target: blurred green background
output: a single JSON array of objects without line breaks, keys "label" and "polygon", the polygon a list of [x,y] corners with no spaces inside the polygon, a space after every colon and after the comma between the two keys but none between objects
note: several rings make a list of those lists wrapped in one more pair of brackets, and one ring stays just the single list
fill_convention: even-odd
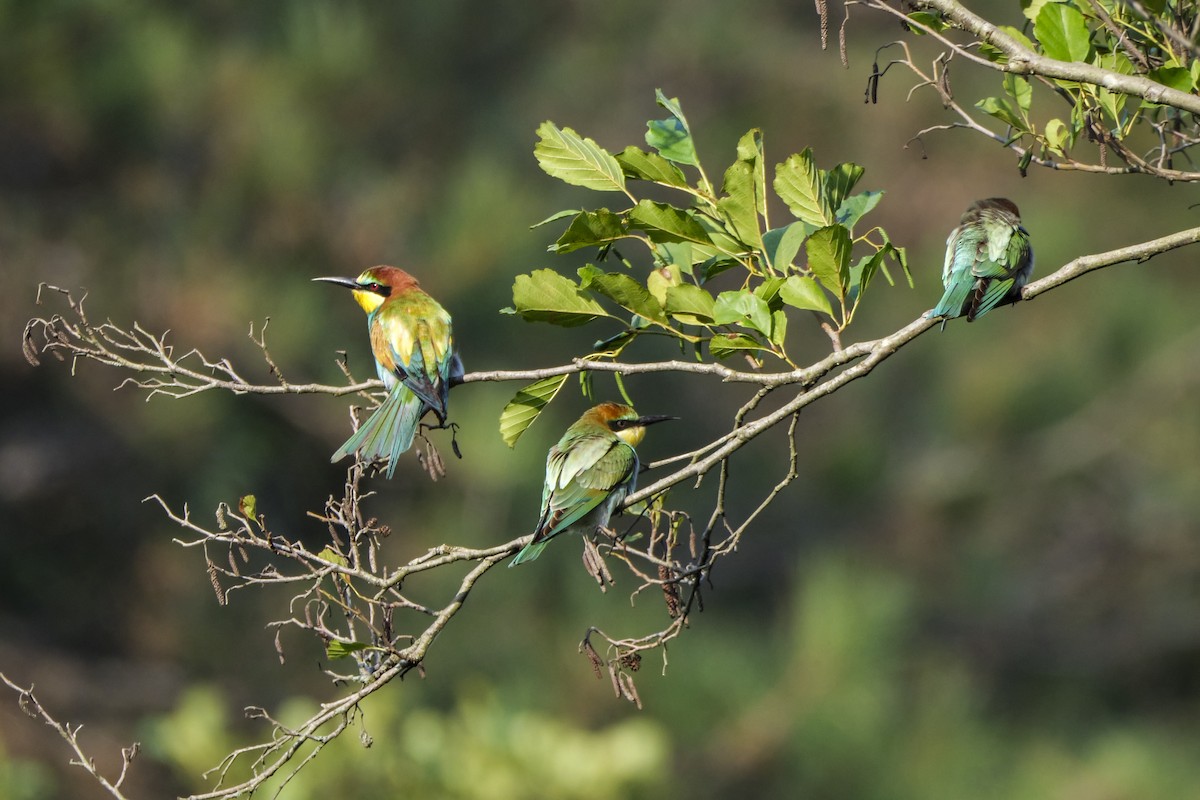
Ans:
[{"label": "blurred green background", "polygon": [[[29,686],[59,719],[85,725],[82,741],[103,768],[133,739],[145,745],[129,780],[134,798],[201,791],[200,772],[265,730],[241,718],[242,707],[259,704],[296,720],[330,693],[315,645],[287,635],[282,666],[265,623],[284,614],[286,594],[241,592],[219,608],[198,553],[171,543],[177,532],[144,497],[156,493],[206,520],[216,504],[252,491],[276,530],[319,542],[324,527],[304,515],[341,488],[344,468],[326,463],[347,432],[345,400],[202,395],[175,402],[112,389],[124,376],[88,364],[28,366],[17,348],[25,320],[61,309],[33,305],[39,281],[87,293],[92,316],[171,332],[171,342],[232,358],[249,379],[271,380],[245,331],[267,318],[270,352],[290,381],[339,381],[335,352],[345,349],[358,376],[371,375],[363,315],[346,296],[308,279],[390,262],[406,266],[452,311],[467,370],[547,367],[588,349],[598,330],[537,327],[503,315],[515,274],[547,266],[569,274],[580,262],[544,252],[558,231],[528,226],[560,209],[616,202],[547,178],[532,158],[535,126],[549,118],[615,151],[641,140],[657,86],[682,101],[711,175],[730,162],[738,135],[760,126],[773,161],[811,145],[823,167],[852,159],[868,168],[861,186],[888,192],[875,217],[910,254],[917,288],[877,286],[848,338],[867,338],[899,328],[937,301],[944,238],[970,200],[1007,194],[1021,206],[1043,276],[1067,260],[1195,225],[1194,187],[1038,170],[1022,180],[1008,151],[965,132],[935,133],[904,149],[918,129],[950,120],[930,92],[905,100],[909,79],[889,73],[876,106],[862,103],[874,49],[902,35],[894,23],[856,10],[848,28],[849,70],[821,47],[811,5],[767,0],[721,2],[335,3],[152,3],[145,0],[0,0],[0,317],[3,414],[0,430],[0,671]],[[369,749],[353,731],[291,784],[283,797],[443,797],[1200,798],[1200,321],[1183,299],[1200,289],[1194,249],[1093,275],[1030,303],[927,336],[800,418],[801,476],[718,571],[690,631],[671,646],[668,669],[648,658],[638,677],[644,712],[616,699],[575,648],[589,624],[626,636],[666,624],[656,598],[629,607],[630,579],[600,595],[568,542],[523,570],[491,572],[432,650],[426,672],[390,686],[365,705]],[[571,386],[512,452],[500,442],[495,421],[515,384],[470,384],[453,393],[464,458],[435,486],[410,462],[368,502],[394,529],[389,556],[402,561],[443,540],[477,547],[526,533],[535,522],[545,450],[587,404]],[[52,732],[21,714],[12,693],[0,698],[0,798],[102,797]],[[744,398],[737,387],[670,377],[627,381],[640,410],[685,418],[648,438],[642,455],[657,458],[712,438]],[[761,441],[735,457],[733,511],[746,513],[785,469],[782,443]],[[998,91],[999,77],[963,70],[954,77],[960,100]],[[1017,4],[979,2],[975,9],[1019,25]],[[672,502],[705,509],[709,486]]]}]

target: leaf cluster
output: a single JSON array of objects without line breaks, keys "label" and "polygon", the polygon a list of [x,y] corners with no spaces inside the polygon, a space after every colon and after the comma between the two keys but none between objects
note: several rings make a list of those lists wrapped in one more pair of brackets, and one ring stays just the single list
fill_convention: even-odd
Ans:
[{"label": "leaf cluster", "polygon": [[[812,312],[834,339],[849,325],[872,278],[892,261],[907,273],[905,254],[879,226],[858,234],[862,219],[881,201],[882,191],[853,192],[865,170],[855,163],[842,163],[828,170],[818,169],[810,149],[790,156],[769,171],[761,130],[751,129],[737,142],[736,157],[716,187],[701,164],[691,129],[678,101],[657,91],[657,101],[669,116],[647,122],[646,149],[632,145],[614,155],[591,139],[548,121],[539,126],[535,155],[543,171],[571,185],[625,195],[625,207],[564,210],[538,224],[570,220],[549,251],[563,254],[594,247],[597,261],[581,267],[574,279],[547,268],[516,276],[512,308],[504,310],[529,320],[571,327],[603,319],[621,323],[620,331],[594,343],[592,358],[615,358],[640,335],[655,334],[674,338],[699,360],[746,354],[756,366],[769,356],[795,366],[787,351],[788,309]],[[651,262],[642,274],[619,250],[629,244],[645,248]],[[775,227],[770,220],[768,185],[792,218]],[[611,259],[622,267],[611,271],[596,264]],[[673,203],[654,199],[646,193],[679,197]]]},{"label": "leaf cluster", "polygon": [[[1022,169],[1031,161],[1036,150],[1042,159],[1073,160],[1072,151],[1082,140],[1100,145],[1102,164],[1109,150],[1140,171],[1161,171],[1170,178],[1177,157],[1200,142],[1200,129],[1194,116],[1165,105],[1092,82],[1043,77],[1037,79],[1064,103],[1038,118],[1033,115],[1034,93],[1029,79],[1010,72],[1003,75],[1002,94],[981,99],[975,107],[1008,127],[1008,144],[1019,143],[1024,147]],[[1022,28],[1001,25],[998,29],[1032,52],[1058,61],[1094,66],[1120,76],[1138,76],[1170,89],[1194,95],[1200,88],[1200,57],[1194,38],[1200,18],[1200,6],[1190,0],[1154,0],[1132,3],[1115,0],[1023,0],[1022,9],[1026,21]],[[925,29],[938,33],[952,26],[935,11],[918,11],[908,17]],[[984,42],[979,54],[1001,66],[1009,61],[1009,55]],[[1134,142],[1135,132],[1144,135]]]}]

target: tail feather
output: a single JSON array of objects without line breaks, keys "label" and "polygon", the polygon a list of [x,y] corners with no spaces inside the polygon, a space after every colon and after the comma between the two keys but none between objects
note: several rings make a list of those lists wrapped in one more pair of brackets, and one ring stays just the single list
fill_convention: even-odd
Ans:
[{"label": "tail feather", "polygon": [[386,476],[392,478],[400,456],[411,447],[425,406],[422,400],[402,384],[397,384],[375,411],[334,454],[330,460],[335,462],[346,456],[358,452],[360,461],[367,463],[386,457],[389,461]]},{"label": "tail feather", "polygon": [[513,559],[508,566],[511,568],[523,563],[534,560],[538,557],[545,548],[550,539],[546,539],[539,542],[532,542],[524,547]]},{"label": "tail feather", "polygon": [[929,314],[929,318],[943,317],[952,318],[960,316],[975,282],[974,280],[960,280],[950,284],[937,305]]},{"label": "tail feather", "polygon": [[982,292],[977,291],[974,295],[976,299],[968,319],[972,320],[986,313],[1001,303],[1010,293],[1015,283],[1014,279],[992,281]]}]

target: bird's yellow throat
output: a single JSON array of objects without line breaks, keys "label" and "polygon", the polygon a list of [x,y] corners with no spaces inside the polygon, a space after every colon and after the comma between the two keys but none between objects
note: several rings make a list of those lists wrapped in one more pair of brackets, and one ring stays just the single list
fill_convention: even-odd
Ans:
[{"label": "bird's yellow throat", "polygon": [[615,435],[630,446],[636,448],[644,438],[646,433],[646,427],[640,425],[634,427],[626,428],[615,432]]},{"label": "bird's yellow throat", "polygon": [[384,302],[385,298],[378,294],[364,290],[359,289],[355,289],[351,291],[354,298],[367,314],[371,314]]}]

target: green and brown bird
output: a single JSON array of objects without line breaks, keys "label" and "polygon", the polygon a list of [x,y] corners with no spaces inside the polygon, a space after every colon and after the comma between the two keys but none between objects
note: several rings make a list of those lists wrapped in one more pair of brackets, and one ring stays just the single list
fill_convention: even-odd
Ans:
[{"label": "green and brown bird", "polygon": [[371,346],[378,374],[389,394],[384,401],[332,457],[332,462],[356,452],[365,464],[385,457],[389,461],[386,474],[392,477],[400,455],[411,447],[421,420],[428,411],[433,411],[442,427],[447,424],[447,403],[449,387],[462,381],[463,367],[455,346],[450,316],[436,300],[420,289],[417,280],[403,270],[392,266],[374,266],[355,278],[323,277],[313,279],[350,288],[354,298],[367,314]]},{"label": "green and brown bird", "polygon": [[931,318],[953,318],[965,315],[970,322],[1003,302],[1017,300],[1033,269],[1034,259],[1028,233],[1023,227],[1017,206],[1007,198],[989,198],[974,202],[964,213],[959,224],[949,235],[943,271],[944,294],[936,307],[926,314]]},{"label": "green and brown bird", "polygon": [[602,403],[586,411],[550,450],[547,459],[541,514],[532,539],[512,560],[510,567],[536,559],[551,538],[565,532],[577,532],[588,536],[596,529],[607,525],[612,514],[629,493],[634,492],[640,464],[635,448],[642,440],[647,426],[677,417],[665,416],[639,416],[630,406],[613,403]]}]

